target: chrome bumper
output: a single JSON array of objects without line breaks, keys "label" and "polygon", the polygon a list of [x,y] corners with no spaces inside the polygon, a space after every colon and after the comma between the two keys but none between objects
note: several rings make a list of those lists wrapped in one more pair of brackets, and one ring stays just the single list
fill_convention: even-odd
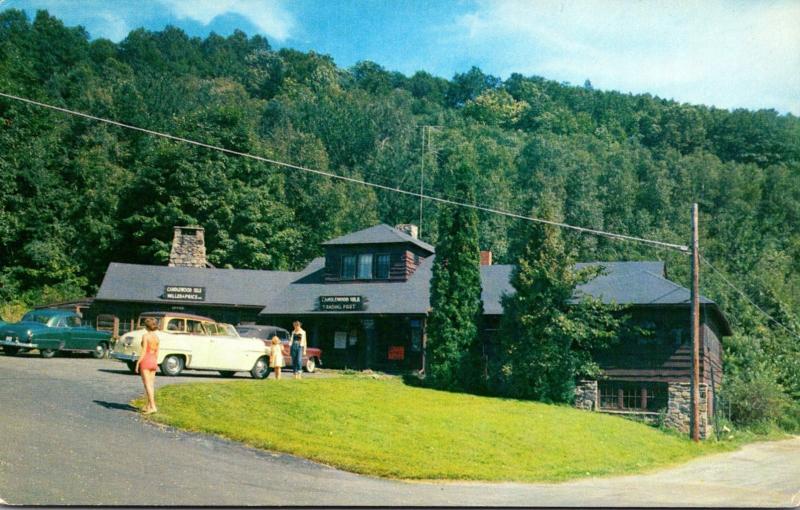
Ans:
[{"label": "chrome bumper", "polygon": [[111,358],[126,362],[133,362],[137,361],[138,357],[136,354],[126,354],[112,351],[110,354]]},{"label": "chrome bumper", "polygon": [[25,343],[9,341],[4,339],[0,341],[0,346],[5,346],[25,348],[35,349],[38,348],[38,345],[33,343]]}]

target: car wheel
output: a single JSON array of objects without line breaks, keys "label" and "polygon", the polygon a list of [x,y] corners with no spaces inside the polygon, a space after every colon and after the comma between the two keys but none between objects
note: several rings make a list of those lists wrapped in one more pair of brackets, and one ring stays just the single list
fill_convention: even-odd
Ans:
[{"label": "car wheel", "polygon": [[250,373],[253,379],[262,379],[266,378],[269,373],[269,365],[267,357],[260,357],[256,362]]},{"label": "car wheel", "polygon": [[163,359],[161,366],[161,371],[163,375],[168,376],[175,376],[179,375],[182,371],[184,367],[184,360],[182,357],[175,355],[168,355]]},{"label": "car wheel", "polygon": [[102,359],[107,357],[108,351],[108,345],[104,342],[100,342],[95,348],[92,354],[95,359]]},{"label": "car wheel", "polygon": [[234,371],[219,371],[220,375],[225,378],[233,378],[236,372]]},{"label": "car wheel", "polygon": [[51,358],[56,354],[56,350],[54,349],[40,349],[40,356],[43,358]]},{"label": "car wheel", "polygon": [[5,354],[11,356],[16,356],[20,351],[21,350],[17,347],[5,346],[4,349]]},{"label": "car wheel", "polygon": [[136,362],[132,361],[127,361],[125,362],[127,366],[127,367],[132,374],[135,374],[136,372]]},{"label": "car wheel", "polygon": [[316,363],[314,358],[309,357],[306,362],[304,368],[305,372],[311,373],[315,372],[316,368]]}]

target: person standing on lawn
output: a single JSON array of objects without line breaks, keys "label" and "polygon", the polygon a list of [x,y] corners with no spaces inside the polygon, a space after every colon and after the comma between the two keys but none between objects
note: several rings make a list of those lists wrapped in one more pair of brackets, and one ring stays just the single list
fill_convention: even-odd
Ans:
[{"label": "person standing on lawn", "polygon": [[293,323],[293,330],[291,334],[291,345],[290,352],[292,359],[293,374],[295,379],[300,379],[302,372],[302,358],[306,355],[307,347],[306,332],[302,329],[300,321],[295,320]]},{"label": "person standing on lawn", "polygon": [[147,331],[143,336],[141,344],[142,347],[141,356],[136,362],[134,373],[140,373],[148,400],[142,410],[142,414],[151,414],[157,412],[154,393],[154,386],[155,374],[158,367],[157,363],[159,344],[159,340],[155,332],[159,328],[156,320],[152,318],[148,318],[143,322]]},{"label": "person standing on lawn", "polygon": [[282,344],[278,336],[276,335],[271,338],[270,357],[270,367],[274,370],[277,380],[281,379],[281,371],[284,364],[282,349]]}]

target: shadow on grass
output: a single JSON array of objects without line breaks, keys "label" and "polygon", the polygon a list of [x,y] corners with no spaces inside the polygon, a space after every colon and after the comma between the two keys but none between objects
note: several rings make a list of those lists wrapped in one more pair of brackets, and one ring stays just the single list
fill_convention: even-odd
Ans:
[{"label": "shadow on grass", "polygon": [[109,402],[100,400],[93,400],[94,403],[108,409],[115,410],[129,411],[138,413],[139,409],[129,404],[125,403],[125,404],[113,402]]}]

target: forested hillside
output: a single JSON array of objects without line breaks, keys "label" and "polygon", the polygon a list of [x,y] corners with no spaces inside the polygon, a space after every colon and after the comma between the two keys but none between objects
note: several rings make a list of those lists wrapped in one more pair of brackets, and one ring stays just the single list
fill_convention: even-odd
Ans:
[{"label": "forested hillside", "polygon": [[[120,43],[90,39],[84,29],[67,27],[43,11],[30,21],[20,10],[0,13],[0,91],[262,156],[409,190],[419,190],[421,158],[425,153],[425,193],[456,199],[454,187],[444,189],[437,172],[444,155],[467,144],[478,176],[474,191],[479,204],[524,214],[523,204],[545,192],[554,194],[566,223],[689,245],[691,202],[700,203],[702,253],[772,315],[800,333],[800,119],[772,111],[730,111],[642,96],[602,91],[515,74],[504,81],[473,68],[446,80],[421,71],[409,77],[367,61],[345,70],[324,55],[272,49],[266,39],[238,32],[228,37],[191,38],[175,27],[159,32],[136,30]],[[205,227],[209,260],[218,267],[298,269],[319,253],[319,241],[381,221],[390,224],[418,222],[418,199],[221,154],[0,98],[0,303],[93,293],[110,261],[162,264],[167,260],[173,225],[198,224]],[[776,327],[707,271],[701,276],[703,293],[721,303],[738,335],[729,342],[730,356],[760,356],[764,348],[800,372],[796,339]],[[688,283],[689,259],[681,254],[613,240],[570,234],[579,260],[665,259],[672,279]],[[505,263],[513,219],[480,213],[480,245]],[[422,238],[436,243],[436,204],[425,203]],[[430,150],[422,151],[422,125],[441,126],[428,132]]]}]

